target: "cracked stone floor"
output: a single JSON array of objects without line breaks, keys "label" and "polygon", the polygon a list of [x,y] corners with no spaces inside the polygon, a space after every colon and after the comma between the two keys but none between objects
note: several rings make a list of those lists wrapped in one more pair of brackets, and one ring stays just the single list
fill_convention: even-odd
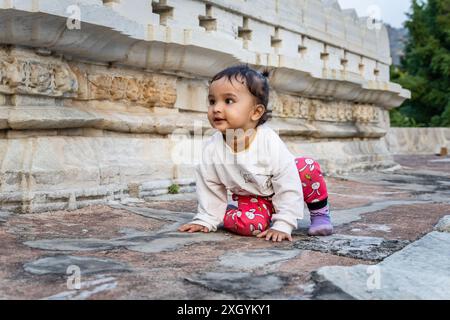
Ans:
[{"label": "cracked stone floor", "polygon": [[[68,211],[21,215],[0,211],[0,299],[352,299],[450,299],[450,157],[426,156],[397,156],[396,160],[403,168],[395,172],[375,171],[327,178],[335,232],[332,237],[306,237],[307,216],[301,221],[299,230],[294,231],[294,242],[273,243],[261,239],[236,236],[222,230],[209,234],[183,234],[176,231],[177,226],[189,220],[196,208],[195,195],[189,194],[156,197],[150,201],[130,199]],[[74,265],[80,272],[80,289],[76,288]]]}]

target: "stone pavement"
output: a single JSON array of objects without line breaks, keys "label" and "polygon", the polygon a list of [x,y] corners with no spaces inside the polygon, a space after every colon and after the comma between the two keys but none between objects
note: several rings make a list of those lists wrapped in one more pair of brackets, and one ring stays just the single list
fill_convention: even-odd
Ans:
[{"label": "stone pavement", "polygon": [[[274,243],[255,238],[240,237],[221,230],[210,234],[186,234],[177,232],[176,228],[191,218],[197,207],[194,194],[184,194],[158,197],[151,201],[127,198],[122,201],[74,210],[21,215],[0,211],[0,299],[352,299],[450,299],[450,158],[431,156],[397,156],[396,160],[403,168],[392,172],[378,171],[355,173],[345,176],[328,178],[335,234],[329,237],[307,237],[306,232],[308,217],[301,221],[299,230],[295,231],[293,242]],[[80,290],[73,279],[80,270]]]}]

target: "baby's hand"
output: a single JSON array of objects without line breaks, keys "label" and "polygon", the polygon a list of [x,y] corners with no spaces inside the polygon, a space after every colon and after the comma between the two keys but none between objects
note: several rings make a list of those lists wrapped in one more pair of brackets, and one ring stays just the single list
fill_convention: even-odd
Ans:
[{"label": "baby's hand", "polygon": [[277,242],[276,241],[280,242],[286,239],[292,242],[292,238],[291,235],[283,232],[272,229],[269,229],[257,235],[258,238],[266,237],[265,240],[269,241],[271,238],[273,242]]},{"label": "baby's hand", "polygon": [[182,225],[179,229],[178,227],[178,231],[183,232],[187,232],[191,233],[198,232],[203,232],[208,233],[209,231],[209,229],[208,228],[201,225],[195,224],[184,224],[186,225]]}]

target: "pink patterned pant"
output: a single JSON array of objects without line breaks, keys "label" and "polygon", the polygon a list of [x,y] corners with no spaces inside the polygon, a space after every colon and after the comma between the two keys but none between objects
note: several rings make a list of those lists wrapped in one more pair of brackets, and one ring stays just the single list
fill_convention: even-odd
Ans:
[{"label": "pink patterned pant", "polygon": [[[269,228],[272,217],[276,213],[272,203],[271,197],[251,196],[243,196],[233,194],[233,200],[238,202],[238,209],[227,209],[224,219],[224,228],[234,233],[246,236],[251,236],[255,230],[264,231]],[[317,162],[310,158],[298,158],[295,160],[302,185],[304,200],[310,209],[319,209],[325,206],[328,196],[326,184],[322,174],[320,166]]]}]

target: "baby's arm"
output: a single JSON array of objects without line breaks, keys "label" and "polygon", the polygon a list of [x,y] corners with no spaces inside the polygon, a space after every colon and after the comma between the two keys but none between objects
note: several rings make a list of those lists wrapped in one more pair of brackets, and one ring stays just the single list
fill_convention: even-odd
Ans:
[{"label": "baby's arm", "polygon": [[274,194],[272,197],[272,201],[276,212],[272,217],[273,225],[271,229],[279,231],[289,235],[290,236],[293,229],[297,229],[297,219],[302,219],[304,204],[302,187],[300,178],[295,163],[295,159],[284,144],[280,139],[277,150],[278,154],[273,158],[278,160],[273,163],[274,169],[272,183]]},{"label": "baby's arm", "polygon": [[218,226],[223,220],[227,205],[227,191],[225,186],[219,182],[215,173],[215,170],[212,165],[201,165],[203,164],[197,166],[195,171],[196,179],[196,190],[198,201],[198,212],[193,221],[179,228],[179,231],[186,231],[191,232],[204,231],[202,232],[216,231]]}]

